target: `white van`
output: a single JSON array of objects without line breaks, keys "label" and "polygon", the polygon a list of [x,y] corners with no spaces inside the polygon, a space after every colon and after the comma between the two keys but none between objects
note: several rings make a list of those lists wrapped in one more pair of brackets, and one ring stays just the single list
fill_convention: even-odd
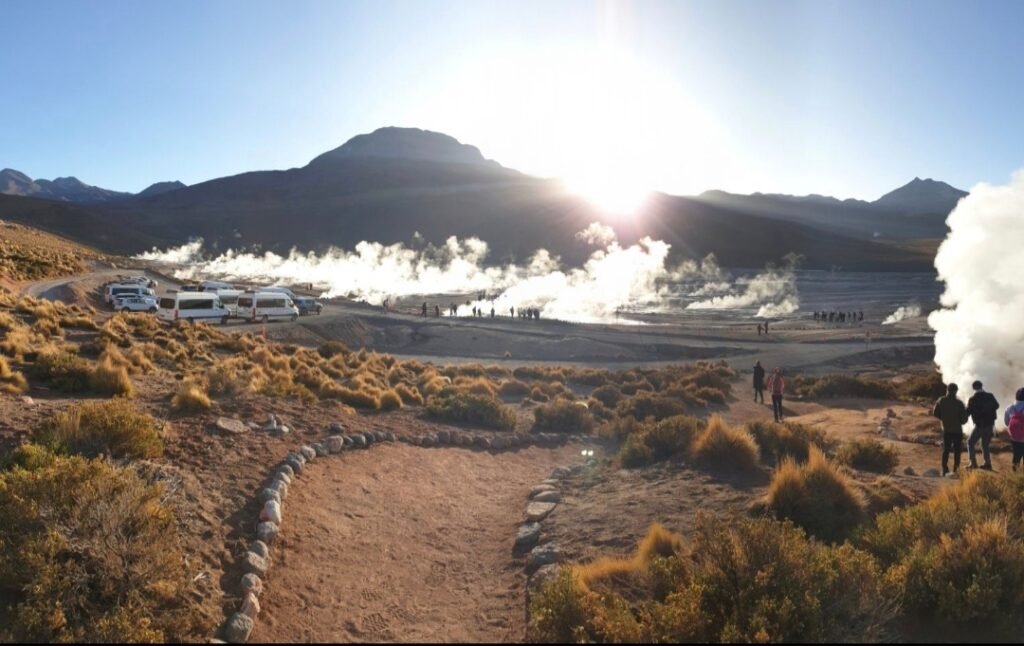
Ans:
[{"label": "white van", "polygon": [[261,291],[259,292],[247,292],[239,296],[237,301],[236,316],[240,318],[245,318],[252,322],[261,321],[265,322],[274,319],[283,319],[296,320],[300,313],[291,299],[285,293]]},{"label": "white van", "polygon": [[293,300],[297,297],[290,288],[278,286],[273,287],[265,287],[259,288],[259,291],[265,293],[267,292],[280,293],[284,294]]},{"label": "white van", "polygon": [[223,290],[232,290],[236,287],[232,284],[220,281],[207,280],[199,283],[200,291],[211,291],[211,292]]},{"label": "white van", "polygon": [[222,303],[229,311],[232,317],[237,317],[237,302],[239,297],[244,293],[242,290],[230,289],[217,289],[214,291],[220,298]]},{"label": "white van", "polygon": [[122,284],[120,283],[113,283],[106,286],[104,297],[107,303],[113,303],[116,296],[136,296],[140,297],[145,296],[155,296],[154,291],[142,285],[135,283]]},{"label": "white van", "polygon": [[205,320],[219,320],[222,325],[227,324],[230,314],[229,310],[224,306],[217,294],[202,292],[180,292],[165,294],[160,298],[157,316],[159,320],[171,322],[181,320],[192,322]]}]

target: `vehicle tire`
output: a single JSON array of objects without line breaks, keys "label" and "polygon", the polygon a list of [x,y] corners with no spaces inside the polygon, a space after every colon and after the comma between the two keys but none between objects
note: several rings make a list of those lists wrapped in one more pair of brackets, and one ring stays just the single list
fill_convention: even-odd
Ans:
[{"label": "vehicle tire", "polygon": [[265,323],[269,322],[269,316],[265,314],[262,318],[262,321],[265,325]]},{"label": "vehicle tire", "polygon": [[322,308],[318,307],[316,311],[316,314],[319,316],[322,312]]},{"label": "vehicle tire", "polygon": [[227,316],[225,316],[221,318],[221,324],[222,326],[226,326],[228,323],[229,317]]},{"label": "vehicle tire", "polygon": [[130,308],[126,307],[123,307],[121,311],[123,313],[129,313],[131,312]]},{"label": "vehicle tire", "polygon": [[293,322],[297,320],[298,316],[297,314],[292,314],[290,318],[291,321]]},{"label": "vehicle tire", "polygon": [[147,311],[152,314],[156,314],[158,310],[157,310],[156,306],[151,308]]},{"label": "vehicle tire", "polygon": [[187,320],[190,325],[194,326],[195,324],[195,319],[193,318],[188,318]]}]

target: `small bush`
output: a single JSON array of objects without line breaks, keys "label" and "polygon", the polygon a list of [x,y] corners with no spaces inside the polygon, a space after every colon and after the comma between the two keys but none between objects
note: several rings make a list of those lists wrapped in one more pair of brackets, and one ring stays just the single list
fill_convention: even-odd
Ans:
[{"label": "small bush", "polygon": [[535,431],[551,431],[563,433],[590,433],[594,427],[594,419],[587,406],[581,403],[567,401],[562,398],[548,404],[537,407],[534,411],[535,422],[533,427]]},{"label": "small bush", "polygon": [[381,409],[386,411],[395,410],[401,408],[403,404],[402,398],[395,390],[391,389],[384,392],[380,398],[380,405]]},{"label": "small bush", "polygon": [[607,384],[594,389],[590,396],[600,401],[606,406],[613,409],[624,397],[623,393],[615,385]]},{"label": "small bush", "polygon": [[340,355],[344,356],[350,354],[351,350],[343,343],[339,341],[333,340],[320,345],[317,349],[317,351],[324,359],[330,359],[336,356]]},{"label": "small bush", "polygon": [[856,469],[885,474],[891,473],[899,464],[899,452],[893,447],[885,444],[875,439],[857,439],[843,445],[836,455],[837,461]]},{"label": "small bush", "polygon": [[423,405],[424,400],[421,394],[414,388],[404,383],[395,384],[395,391],[399,396],[403,404],[408,404]]},{"label": "small bush", "polygon": [[174,515],[162,502],[162,488],[144,483],[132,470],[115,468],[100,461],[87,461],[80,458],[62,458],[34,469],[16,469],[0,474],[0,543],[0,596],[17,599],[0,631],[5,641],[32,642],[130,642],[191,641],[199,639],[204,630],[187,604],[188,574]]},{"label": "small bush", "polygon": [[524,397],[530,393],[530,387],[525,383],[517,379],[504,379],[499,385],[498,394],[502,397],[510,398],[513,397],[517,398]]},{"label": "small bush", "polygon": [[110,395],[122,395],[130,397],[133,393],[133,385],[126,366],[117,364],[109,355],[101,355],[89,378],[89,383],[92,390],[99,393]]},{"label": "small bush", "polygon": [[685,455],[688,453],[694,439],[703,428],[703,423],[698,419],[686,416],[675,416],[653,424],[647,424],[638,432],[630,433],[619,452],[620,463],[626,468],[635,468]]},{"label": "small bush", "polygon": [[754,439],[745,430],[729,427],[719,415],[711,416],[705,429],[694,441],[691,453],[697,462],[706,467],[750,472],[758,470],[759,448]]},{"label": "small bush", "polygon": [[831,398],[848,397],[879,399],[896,399],[896,391],[891,383],[842,374],[830,374],[819,377],[798,377],[795,381],[795,391],[797,395],[811,400]]},{"label": "small bush", "polygon": [[429,397],[426,404],[426,412],[429,417],[444,421],[506,431],[514,430],[516,420],[514,412],[494,397],[461,392],[455,392],[445,395]]},{"label": "small bush", "polygon": [[932,401],[943,396],[946,392],[946,385],[940,372],[931,372],[923,376],[917,375],[905,381],[897,386],[897,390],[902,398],[922,398]]},{"label": "small bush", "polygon": [[656,421],[670,417],[685,414],[686,409],[677,399],[656,395],[651,395],[644,393],[621,400],[615,409],[619,416],[629,416],[639,420],[652,419]]},{"label": "small bush", "polygon": [[39,352],[32,370],[34,376],[50,383],[55,389],[66,392],[81,392],[89,389],[92,375],[92,371],[88,362],[69,351],[50,346]]},{"label": "small bush", "polygon": [[185,379],[179,385],[171,401],[171,407],[173,411],[184,413],[196,413],[208,410],[212,407],[212,402],[203,387],[201,383],[194,379]]},{"label": "small bush", "polygon": [[108,453],[115,458],[150,458],[162,455],[163,445],[156,428],[155,420],[149,415],[139,412],[130,401],[122,398],[116,398],[108,401],[81,404],[59,414],[35,433],[35,441],[58,454],[70,453],[93,457]]},{"label": "small bush", "polygon": [[28,389],[28,385],[27,381],[22,373],[11,369],[7,359],[0,355],[0,392],[4,392],[12,394],[20,394],[24,392]]},{"label": "small bush", "polygon": [[761,458],[764,463],[774,466],[787,457],[792,458],[800,462],[807,461],[811,447],[816,447],[824,451],[831,445],[823,432],[800,424],[789,422],[781,423],[773,423],[761,421],[756,421],[747,424],[746,429],[754,438],[760,448]]},{"label": "small bush", "polygon": [[28,470],[34,470],[44,468],[52,465],[57,458],[54,454],[45,447],[35,444],[24,444],[19,446],[3,459],[2,468],[5,469],[20,468]]},{"label": "small bush", "polygon": [[860,492],[819,450],[812,448],[807,463],[803,465],[788,457],[775,472],[768,491],[767,503],[777,518],[791,520],[812,535],[823,540],[838,541],[848,536],[865,518],[865,502]]}]

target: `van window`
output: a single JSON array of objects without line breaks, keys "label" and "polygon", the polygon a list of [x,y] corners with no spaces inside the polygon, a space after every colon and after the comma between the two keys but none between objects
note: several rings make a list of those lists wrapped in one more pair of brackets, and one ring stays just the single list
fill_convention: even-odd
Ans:
[{"label": "van window", "polygon": [[137,287],[120,287],[112,289],[112,295],[116,296],[122,294],[133,294],[137,295],[141,293],[141,289]]},{"label": "van window", "polygon": [[220,295],[220,300],[226,305],[231,305],[236,303],[240,298],[236,295]]},{"label": "van window", "polygon": [[193,299],[183,300],[179,302],[179,310],[185,310],[212,309],[215,307],[215,299]]},{"label": "van window", "polygon": [[259,301],[258,306],[262,308],[282,308],[286,307],[286,298],[281,298],[275,297],[273,298],[260,298]]},{"label": "van window", "polygon": [[160,307],[164,309],[174,309],[176,304],[175,299],[171,298],[162,298],[160,301]]},{"label": "van window", "polygon": [[250,296],[240,296],[237,300],[238,307],[243,308],[251,308],[253,303],[253,298]]}]

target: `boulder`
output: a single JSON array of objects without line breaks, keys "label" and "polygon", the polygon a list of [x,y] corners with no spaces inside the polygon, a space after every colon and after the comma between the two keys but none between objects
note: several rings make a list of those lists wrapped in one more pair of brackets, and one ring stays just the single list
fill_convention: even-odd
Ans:
[{"label": "boulder", "polygon": [[515,539],[514,552],[521,553],[531,550],[536,544],[540,537],[541,525],[536,522],[528,522],[519,527]]},{"label": "boulder", "polygon": [[246,433],[250,429],[240,420],[232,418],[220,417],[216,420],[216,427],[222,431],[235,435]]},{"label": "boulder", "polygon": [[373,431],[375,442],[380,443],[384,442],[386,439],[386,434],[382,431]]},{"label": "boulder", "polygon": [[259,540],[269,545],[273,543],[280,530],[277,524],[272,522],[267,521],[258,523],[256,530],[256,535]]},{"label": "boulder", "polygon": [[436,437],[431,434],[423,435],[420,441],[420,445],[428,448],[434,446],[436,442]]},{"label": "boulder", "polygon": [[292,471],[296,474],[301,473],[305,462],[301,457],[293,454],[291,454],[285,459],[285,464],[290,467]]},{"label": "boulder", "polygon": [[251,430],[260,430],[261,428],[259,424],[251,421],[246,423],[247,427]]},{"label": "boulder", "polygon": [[279,424],[277,420],[273,414],[270,414],[267,419],[262,428],[265,430],[273,430],[277,428]]},{"label": "boulder", "polygon": [[225,639],[228,643],[243,644],[247,642],[254,627],[254,622],[252,618],[241,613],[235,613],[227,622],[224,627],[224,635]]},{"label": "boulder", "polygon": [[386,441],[392,443],[396,441],[396,437],[394,433],[392,432],[386,432],[385,437]]},{"label": "boulder", "polygon": [[360,434],[355,434],[351,436],[354,446],[358,448],[364,448],[368,446],[368,443],[364,435]]},{"label": "boulder", "polygon": [[275,433],[281,434],[282,435],[287,434],[291,432],[291,430],[288,426],[282,425],[275,429]]},{"label": "boulder", "polygon": [[[275,491],[279,494],[278,498],[282,500],[287,497],[288,491],[290,486],[286,480],[275,477],[270,484],[269,488]],[[265,500],[260,502],[266,502]]]},{"label": "boulder", "polygon": [[411,436],[408,441],[411,445],[416,446],[421,446],[422,442],[422,438],[419,436]]},{"label": "boulder", "polygon": [[261,577],[265,577],[269,567],[268,559],[264,558],[253,552],[247,552],[242,560],[242,564],[243,570],[247,573],[251,573]]},{"label": "boulder", "polygon": [[556,487],[550,484],[542,484],[533,487],[530,491],[528,495],[528,499],[533,499],[537,494],[548,491],[557,491]]},{"label": "boulder", "polygon": [[447,444],[451,443],[452,435],[451,431],[445,430],[441,430],[436,433],[437,442],[440,444]]},{"label": "boulder", "polygon": [[339,422],[335,421],[330,424],[329,428],[329,432],[336,434],[343,434],[345,431],[345,427]]},{"label": "boulder", "polygon": [[264,505],[260,515],[260,520],[272,522],[279,525],[282,521],[282,512],[280,503],[273,500],[269,500]]},{"label": "boulder", "polygon": [[260,611],[260,607],[258,599],[253,593],[246,593],[243,598],[239,611],[241,614],[249,617],[255,619]]},{"label": "boulder", "polygon": [[303,445],[300,449],[300,453],[305,457],[307,461],[313,461],[317,456],[317,451],[312,447],[307,445]]},{"label": "boulder", "polygon": [[338,453],[342,451],[344,446],[343,440],[341,436],[336,435],[327,438],[326,442],[327,448],[329,452],[334,454]]},{"label": "boulder", "polygon": [[915,470],[911,466],[907,466],[903,471],[904,475],[912,476],[916,476],[917,474]]},{"label": "boulder", "polygon": [[281,496],[279,491],[270,487],[268,487],[261,490],[258,498],[261,503],[265,503],[269,501],[273,501],[280,502]]},{"label": "boulder", "polygon": [[560,484],[560,480],[554,479],[549,478],[542,481],[542,484],[549,485],[555,487]]},{"label": "boulder", "polygon": [[537,502],[558,503],[561,499],[560,492],[556,490],[552,490],[539,493],[531,499]]},{"label": "boulder", "polygon": [[291,467],[287,464],[283,464],[278,467],[277,472],[280,473],[284,473],[287,477],[289,484],[290,484],[292,478],[294,477],[295,473]]},{"label": "boulder", "polygon": [[330,454],[327,446],[323,443],[315,443],[312,447],[316,453],[317,457],[324,457]]},{"label": "boulder", "polygon": [[531,550],[527,558],[527,569],[532,571],[543,566],[553,564],[558,562],[560,558],[560,551],[555,543],[549,543],[538,546]]},{"label": "boulder", "polygon": [[552,472],[549,477],[551,479],[558,480],[562,479],[566,477],[571,473],[568,467],[556,467]]},{"label": "boulder", "polygon": [[532,521],[536,522],[542,520],[552,512],[556,506],[556,503],[552,502],[531,502],[527,505],[526,514],[527,521]]},{"label": "boulder", "polygon": [[351,436],[345,435],[341,438],[343,439],[343,443],[345,447],[350,447],[354,446],[354,442]]},{"label": "boulder", "polygon": [[492,439],[492,449],[500,451],[507,450],[511,446],[509,438],[505,436],[499,436]]},{"label": "boulder", "polygon": [[261,595],[263,590],[263,584],[261,579],[256,574],[248,573],[241,578],[241,586],[243,593],[251,593],[257,596]]},{"label": "boulder", "polygon": [[263,542],[257,539],[249,546],[249,551],[254,553],[264,559],[269,558],[269,549],[267,545]]}]

